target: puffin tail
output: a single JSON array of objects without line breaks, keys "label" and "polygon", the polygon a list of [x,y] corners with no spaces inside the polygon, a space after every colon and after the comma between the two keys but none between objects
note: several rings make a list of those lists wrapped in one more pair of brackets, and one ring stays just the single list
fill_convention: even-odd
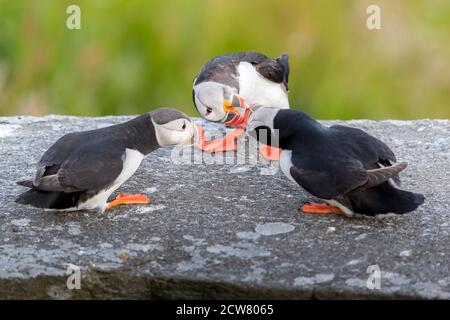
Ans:
[{"label": "puffin tail", "polygon": [[350,200],[354,211],[360,213],[368,215],[384,214],[389,213],[402,214],[410,212],[415,210],[424,203],[425,199],[424,195],[403,190],[392,187],[387,181],[375,187],[357,192],[351,195]]},{"label": "puffin tail", "polygon": [[396,197],[390,201],[390,212],[398,214],[402,214],[410,212],[416,210],[419,206],[423,204],[425,200],[424,194],[415,193],[398,189],[396,189]]},{"label": "puffin tail", "polygon": [[80,192],[71,193],[43,191],[33,188],[31,181],[21,181],[16,184],[27,187],[31,189],[19,195],[15,200],[16,204],[17,203],[34,206],[33,207],[50,209],[61,210],[76,207],[81,194]]}]

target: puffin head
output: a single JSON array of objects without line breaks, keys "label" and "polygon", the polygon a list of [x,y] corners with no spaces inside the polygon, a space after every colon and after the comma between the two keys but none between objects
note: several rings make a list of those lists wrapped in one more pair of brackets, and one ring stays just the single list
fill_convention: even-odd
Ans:
[{"label": "puffin head", "polygon": [[279,147],[278,130],[275,126],[275,119],[278,114],[281,110],[276,108],[268,107],[258,107],[258,106],[253,109],[253,113],[250,115],[246,132],[249,135],[256,139],[260,142],[267,145],[275,147]]},{"label": "puffin head", "polygon": [[156,139],[160,146],[175,145],[183,145],[191,142],[194,137],[197,130],[192,120],[187,115],[180,111],[172,108],[161,108],[149,113],[154,127]]},{"label": "puffin head", "polygon": [[203,82],[193,86],[193,98],[195,106],[200,115],[207,120],[215,122],[223,122],[226,120],[228,111],[237,111],[237,108],[241,107],[238,103],[236,106],[236,101],[239,101],[239,97],[236,89],[230,86],[216,82],[209,81],[207,82]]}]

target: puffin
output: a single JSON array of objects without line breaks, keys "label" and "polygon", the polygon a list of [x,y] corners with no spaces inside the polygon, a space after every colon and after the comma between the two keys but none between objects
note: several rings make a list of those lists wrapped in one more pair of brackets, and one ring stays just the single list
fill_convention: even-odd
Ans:
[{"label": "puffin", "polygon": [[55,142],[43,155],[37,165],[33,179],[16,182],[29,190],[19,195],[15,201],[21,204],[58,211],[67,211],[86,210],[103,212],[118,205],[125,204],[147,204],[150,200],[144,195],[119,194],[114,201],[107,203],[109,196],[134,174],[140,165],[145,155],[163,146],[190,144],[194,138],[196,129],[190,118],[180,111],[170,108],[161,108],[144,114],[126,122],[94,130],[70,133],[65,135]]},{"label": "puffin", "polygon": [[389,213],[402,214],[413,211],[424,203],[425,198],[422,194],[401,190],[399,173],[407,167],[407,162],[397,162],[394,152],[382,141],[357,128],[340,125],[327,126],[323,125],[305,113],[291,109],[287,110],[262,107],[258,107],[250,116],[247,129],[248,134],[262,142],[282,148],[279,165],[284,175],[293,182],[299,185],[312,195],[325,200],[325,203],[306,203],[299,209],[306,213],[333,213],[351,217],[354,213],[372,216]]},{"label": "puffin", "polygon": [[[214,57],[205,64],[193,82],[193,102],[199,114],[206,120],[225,124],[230,127],[238,127],[223,138],[212,141],[207,141],[204,132],[199,128],[200,139],[196,146],[205,151],[214,152],[232,151],[237,149],[236,138],[243,134],[253,106],[260,105],[285,109],[289,109],[288,90],[289,64],[287,54],[283,54],[279,57],[274,59],[258,52],[238,52],[240,53],[225,54]],[[260,149],[262,155],[271,160],[279,159],[280,150],[263,145]]]}]

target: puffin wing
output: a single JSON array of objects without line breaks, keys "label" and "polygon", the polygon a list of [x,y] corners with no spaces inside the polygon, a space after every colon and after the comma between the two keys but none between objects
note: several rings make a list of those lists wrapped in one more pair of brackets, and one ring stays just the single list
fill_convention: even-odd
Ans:
[{"label": "puffin wing", "polygon": [[279,58],[273,59],[262,54],[255,52],[242,52],[239,57],[240,61],[250,62],[254,66],[258,73],[262,75],[266,79],[276,83],[284,83],[286,89],[288,88],[287,84],[288,84],[289,69],[288,56],[287,54],[282,54]]},{"label": "puffin wing", "polygon": [[68,192],[66,193],[80,191],[82,191],[75,188],[71,188],[62,186],[59,180],[58,174],[51,174],[53,175],[42,176],[38,181],[38,185],[36,186],[35,187],[34,182],[28,181],[17,182],[19,183],[17,184],[42,191],[57,192]]},{"label": "puffin wing", "polygon": [[63,163],[86,139],[86,132],[73,132],[65,135],[55,142],[43,155],[37,165],[35,175],[33,181],[33,185],[38,188],[42,177],[56,174],[60,167],[61,163]]},{"label": "puffin wing", "polygon": [[[348,152],[350,156],[361,161],[365,169],[376,169],[382,167],[388,167],[397,161],[394,153],[385,143],[362,130],[350,127],[338,125],[330,126],[330,131],[334,136],[336,140],[336,144],[339,145]],[[391,177],[399,186],[400,184],[400,178],[398,174]]]},{"label": "puffin wing", "polygon": [[112,148],[107,148],[93,152],[78,152],[67,159],[61,166],[57,173],[59,184],[63,187],[65,192],[73,192],[73,190],[80,190],[92,191],[99,190],[110,187],[122,171],[124,161],[126,156],[125,152]]},{"label": "puffin wing", "polygon": [[400,162],[388,167],[385,167],[377,169],[372,169],[367,171],[368,176],[368,180],[364,185],[359,188],[361,189],[367,189],[378,185],[396,177],[398,177],[398,174],[402,171],[407,167],[407,162]]},{"label": "puffin wing", "polygon": [[328,165],[326,169],[322,170],[314,169],[305,169],[297,165],[293,165],[290,169],[290,173],[293,179],[307,191],[314,195],[324,199],[331,199],[340,197],[354,190],[364,190],[374,187],[391,179],[407,167],[407,163],[403,162],[397,163],[392,166],[375,169],[365,170],[361,162],[355,160],[351,160],[346,162],[342,161],[335,161],[332,165]]},{"label": "puffin wing", "polygon": [[323,170],[319,170],[318,168],[310,169],[304,167],[297,162],[290,169],[290,174],[295,181],[306,190],[316,196],[325,199],[332,199],[345,194],[363,185],[367,182],[368,178],[367,172],[359,161],[352,161],[345,163],[334,163]]},{"label": "puffin wing", "polygon": [[260,63],[255,65],[256,70],[265,78],[271,81],[278,83],[283,83],[288,90],[288,79],[289,73],[288,56],[283,54],[280,58],[274,59],[268,58]]}]

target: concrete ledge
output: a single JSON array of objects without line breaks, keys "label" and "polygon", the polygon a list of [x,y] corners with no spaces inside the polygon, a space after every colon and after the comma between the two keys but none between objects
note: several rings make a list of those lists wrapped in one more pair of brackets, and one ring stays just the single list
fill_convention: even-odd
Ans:
[{"label": "concrete ledge", "polygon": [[[301,202],[314,199],[291,183],[279,171],[274,175],[261,175],[261,169],[268,165],[251,163],[234,165],[174,164],[170,161],[171,149],[161,149],[147,157],[138,171],[119,191],[124,192],[146,192],[152,199],[152,205],[121,207],[104,214],[85,212],[58,214],[16,205],[13,200],[23,189],[14,183],[33,174],[33,165],[44,151],[60,136],[71,131],[95,128],[123,121],[130,117],[79,118],[75,117],[49,116],[44,118],[24,117],[0,117],[0,149],[2,162],[0,169],[0,298],[88,299],[93,298],[397,298],[450,298],[450,120],[386,121],[331,121],[361,128],[389,143],[399,159],[409,161],[409,166],[403,174],[403,188],[426,194],[426,203],[416,212],[404,216],[348,219],[336,216],[299,215],[297,208]],[[81,290],[69,290],[66,286],[68,263],[81,267]],[[376,264],[381,268],[381,289],[367,289],[368,266]],[[205,130],[224,129],[208,123]]]}]

